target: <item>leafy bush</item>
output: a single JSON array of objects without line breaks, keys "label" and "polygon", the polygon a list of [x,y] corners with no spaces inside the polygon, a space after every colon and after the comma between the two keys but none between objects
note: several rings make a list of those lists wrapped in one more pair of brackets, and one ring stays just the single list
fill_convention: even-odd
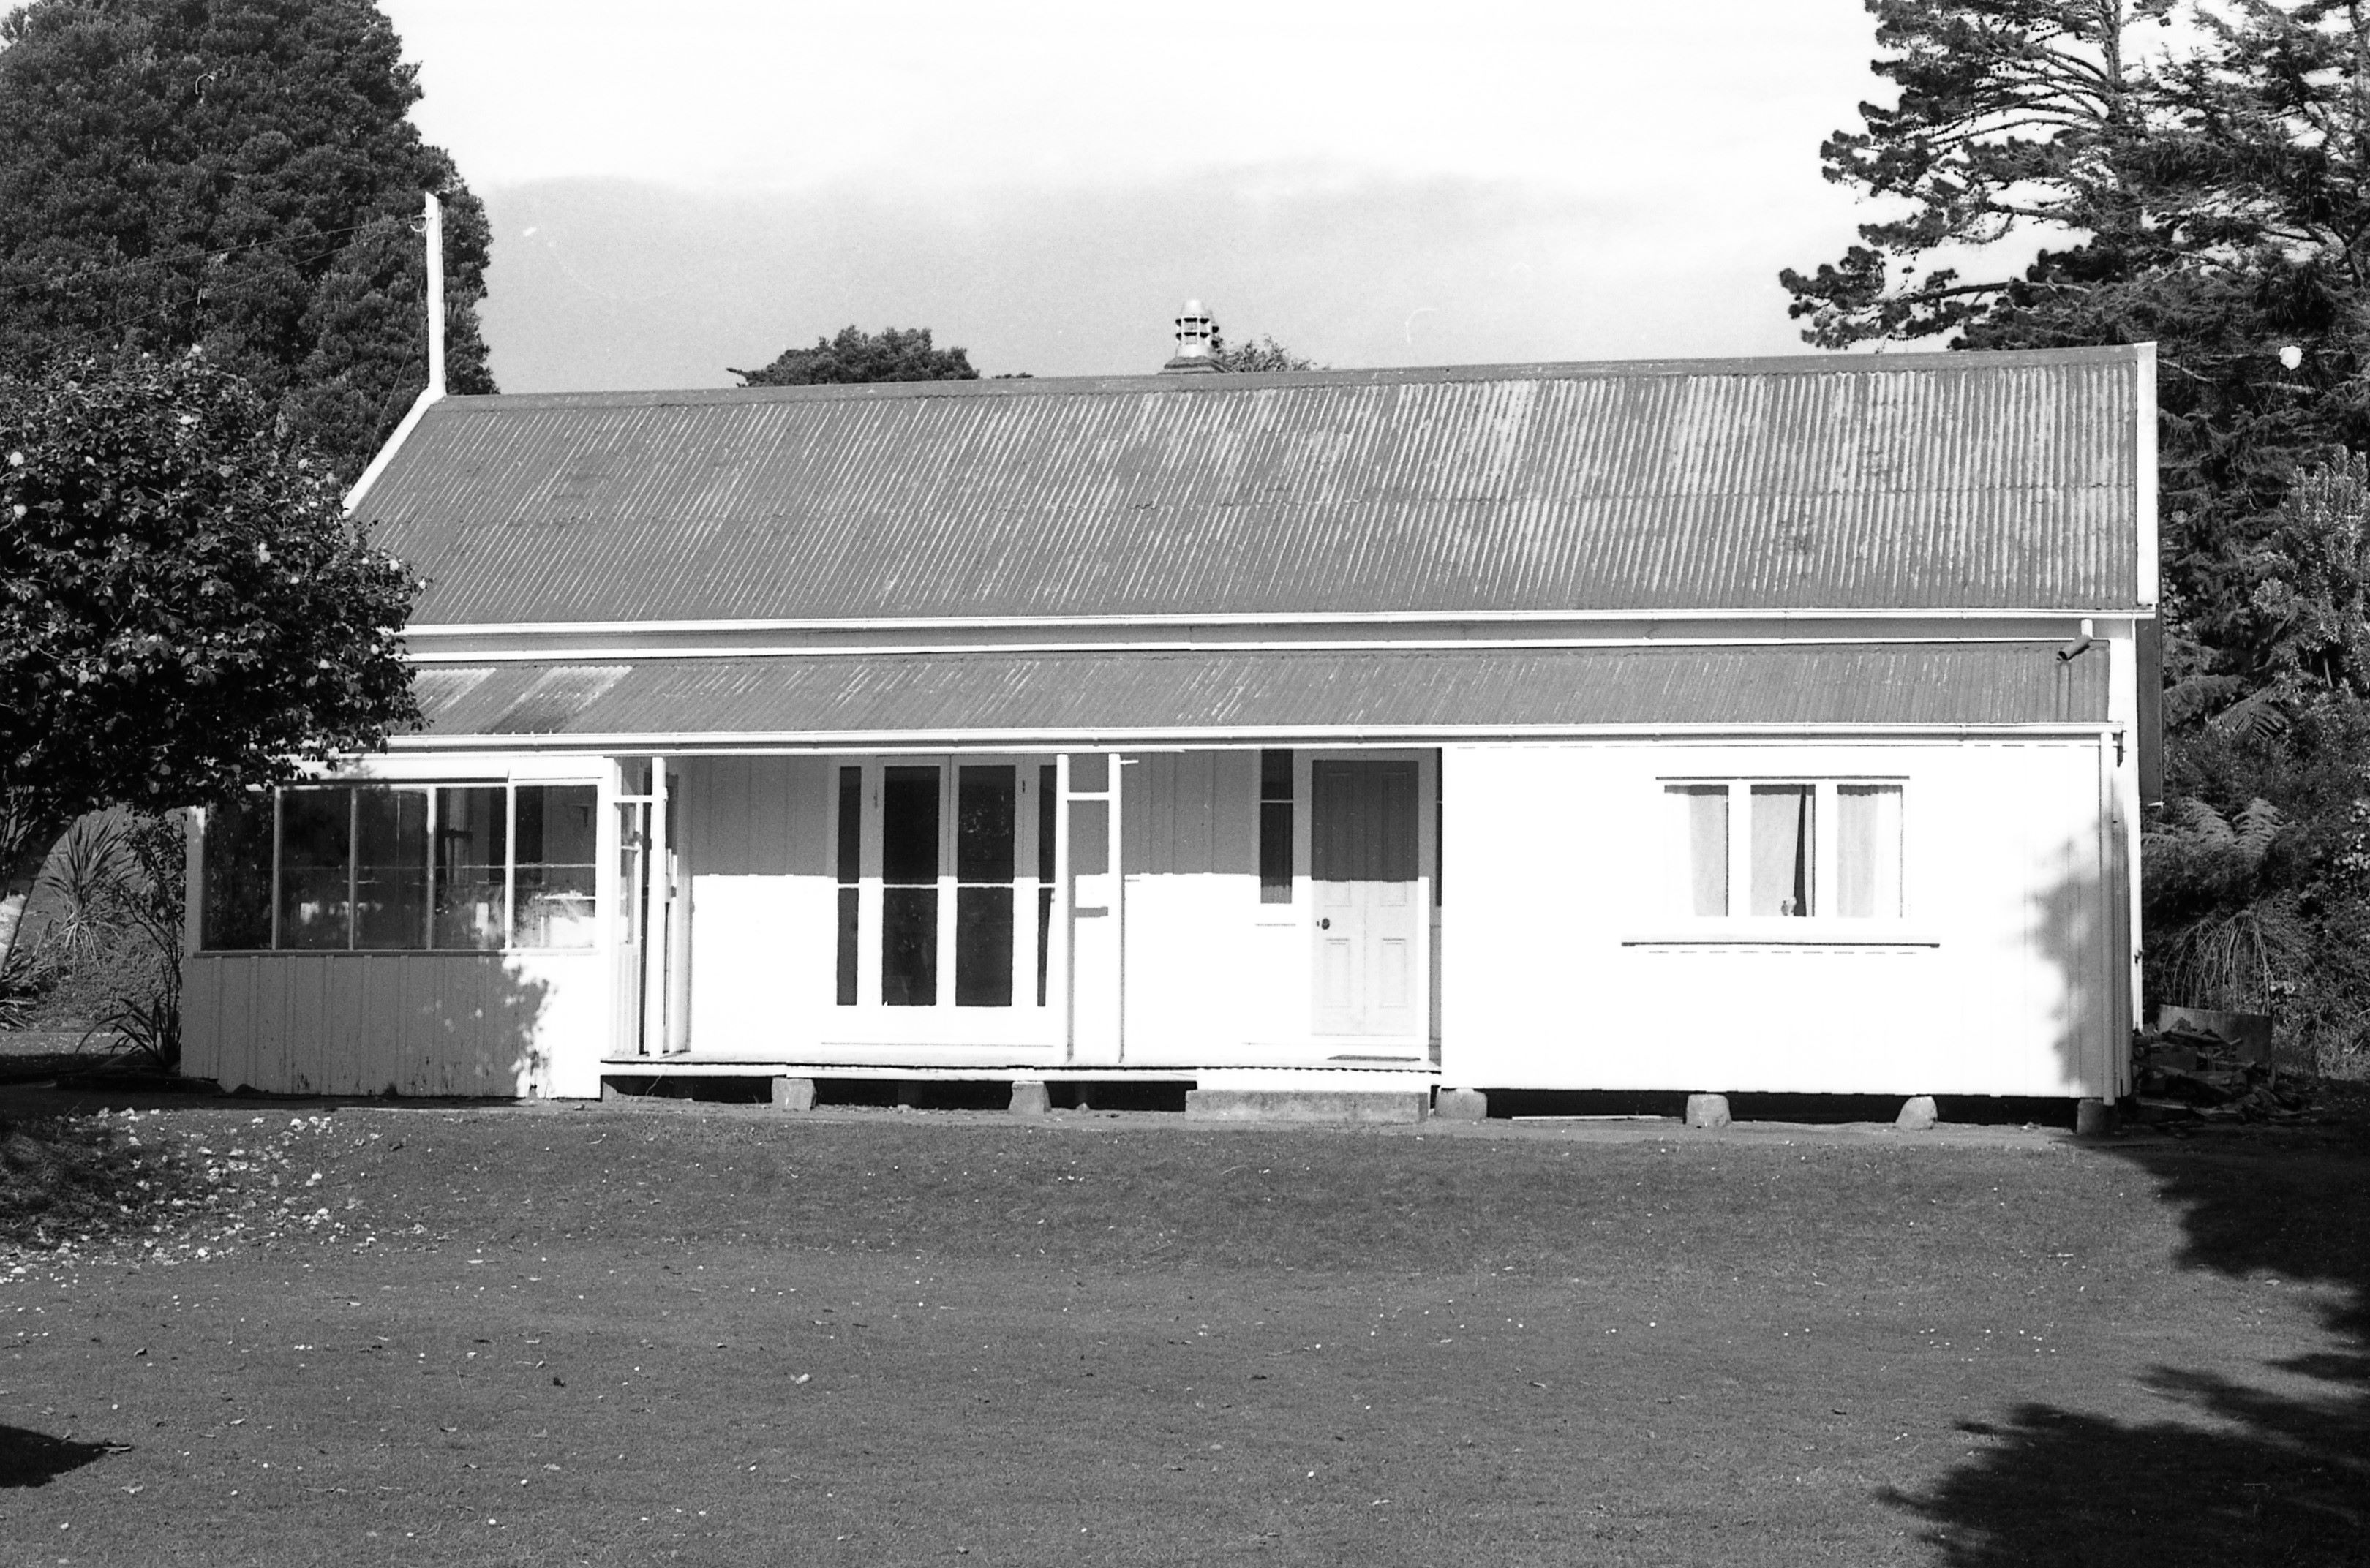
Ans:
[{"label": "leafy bush", "polygon": [[2174,737],[2168,751],[2168,805],[2142,841],[2146,986],[2151,998],[2181,1004],[2272,1013],[2282,1056],[2320,1072],[2355,1077],[2370,1070],[2370,704],[2345,692],[2287,707],[2280,726],[2200,724]]},{"label": "leafy bush", "polygon": [[26,939],[14,945],[7,961],[17,979],[17,1023],[30,1022],[35,1010],[79,1016],[92,1024],[90,1033],[112,1032],[146,1065],[167,1071],[178,1065],[179,1050],[180,948],[185,873],[183,827],[178,815],[146,816],[113,809],[78,818],[53,849],[37,883]]}]

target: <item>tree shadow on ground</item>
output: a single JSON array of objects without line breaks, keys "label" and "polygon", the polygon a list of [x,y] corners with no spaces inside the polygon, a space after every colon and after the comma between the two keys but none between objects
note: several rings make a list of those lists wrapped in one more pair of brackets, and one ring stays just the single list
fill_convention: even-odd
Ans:
[{"label": "tree shadow on ground", "polygon": [[2160,1199],[2180,1209],[2186,1234],[2180,1265],[2258,1281],[2265,1290],[2318,1287],[2329,1348],[2253,1368],[2238,1362],[2209,1369],[2156,1366],[2143,1385],[2173,1409],[2165,1419],[2134,1422],[2031,1402],[1996,1420],[1962,1422],[1974,1454],[1923,1495],[1887,1497],[1927,1520],[1947,1562],[1974,1568],[2013,1564],[2360,1564],[2370,1560],[2370,1215],[2360,1196],[2370,1185],[2370,1140],[2356,1135],[2337,1140],[2265,1139],[2252,1149],[2206,1150],[2168,1142],[2116,1150],[2155,1179]]},{"label": "tree shadow on ground", "polygon": [[77,1470],[113,1451],[109,1445],[57,1437],[11,1425],[0,1425],[0,1489],[41,1487],[61,1475]]},{"label": "tree shadow on ground", "polygon": [[[2315,1288],[2329,1347],[2263,1367],[2238,1358],[2212,1368],[2156,1366],[2141,1385],[2170,1407],[2165,1418],[2137,1422],[2034,1402],[1961,1424],[1972,1456],[1922,1494],[1886,1492],[1884,1500],[1926,1520],[1945,1562],[1965,1568],[2036,1564],[2361,1564],[2370,1561],[2370,1102],[2352,1102],[2335,1125],[2304,1133],[2259,1130],[2205,1140],[2137,1139],[2100,1148],[2143,1169],[2183,1228],[2178,1266],[2261,1282],[2263,1289]],[[2112,984],[2117,933],[2102,913],[2095,866],[2069,854],[2063,881],[2034,898],[2034,938],[2063,980],[2057,1047],[2070,1080],[2101,1049],[2100,989]]]}]

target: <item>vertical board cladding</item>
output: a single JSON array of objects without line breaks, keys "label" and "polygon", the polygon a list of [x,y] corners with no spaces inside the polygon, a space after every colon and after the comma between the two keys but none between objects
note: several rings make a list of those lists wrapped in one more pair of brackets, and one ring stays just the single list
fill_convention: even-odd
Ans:
[{"label": "vertical board cladding", "polygon": [[[2110,1093],[2117,980],[2111,963],[2111,862],[2103,855],[2095,741],[1450,747],[1444,761],[1444,834],[1454,864],[1443,934],[1443,1081],[1451,1086],[2068,1096]],[[1764,921],[1748,931],[1692,915],[1662,792],[1670,779],[1896,780],[1904,791],[1901,852],[1906,913],[1896,924],[1835,919]]]},{"label": "vertical board cladding", "polygon": [[683,838],[694,950],[690,956],[690,1004],[696,1048],[702,1057],[765,1059],[809,1053],[829,1032],[835,1003],[835,886],[828,830],[832,760],[806,756],[688,759],[682,764],[684,791],[675,817]]},{"label": "vertical board cladding", "polygon": [[[1127,920],[1125,1059],[1132,1065],[1216,1065],[1257,1061],[1256,1036],[1277,1034],[1254,933],[1259,918],[1277,910],[1260,902],[1257,832],[1258,752],[1247,750],[1149,753],[1127,770],[1125,830]],[[1305,990],[1304,970],[1294,969],[1290,990]],[[1295,1017],[1291,1032],[1306,1028]]]},{"label": "vertical board cladding", "polygon": [[232,1087],[295,1093],[589,1097],[598,1094],[598,1065],[610,1003],[608,967],[596,951],[512,954],[198,954],[184,960],[185,1073]]}]

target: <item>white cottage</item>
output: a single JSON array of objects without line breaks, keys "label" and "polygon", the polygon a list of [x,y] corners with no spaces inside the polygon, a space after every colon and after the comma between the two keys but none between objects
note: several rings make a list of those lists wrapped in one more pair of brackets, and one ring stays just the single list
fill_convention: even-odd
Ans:
[{"label": "white cottage", "polygon": [[1189,1082],[1202,1091],[1372,1092],[1405,1106],[1443,1088],[2120,1097],[2137,983],[2134,882],[2156,591],[2153,349],[2129,349],[427,399],[356,493],[357,514],[429,580],[407,635],[426,724],[342,771],[201,824],[186,974],[187,1070],[265,1090],[593,1097],[607,1080],[765,1075],[796,1099],[830,1078]]}]

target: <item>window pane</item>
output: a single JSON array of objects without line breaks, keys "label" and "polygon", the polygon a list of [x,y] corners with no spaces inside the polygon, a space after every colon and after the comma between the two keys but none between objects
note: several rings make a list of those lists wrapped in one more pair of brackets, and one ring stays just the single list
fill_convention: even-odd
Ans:
[{"label": "window pane", "polygon": [[1840,915],[1851,918],[1899,918],[1903,913],[1901,863],[1901,788],[1897,785],[1842,785],[1837,789],[1837,905]]},{"label": "window pane", "polygon": [[1260,751],[1260,797],[1261,801],[1281,800],[1289,802],[1294,796],[1294,773],[1293,751],[1289,749],[1267,749]]},{"label": "window pane", "polygon": [[1070,870],[1073,877],[1103,875],[1109,871],[1110,830],[1109,804],[1100,800],[1072,801],[1070,823]]},{"label": "window pane", "polygon": [[1290,904],[1293,894],[1293,859],[1294,804],[1289,800],[1262,802],[1260,807],[1260,898],[1262,904]]},{"label": "window pane", "polygon": [[848,766],[838,769],[836,844],[837,906],[835,967],[836,1005],[851,1007],[857,1004],[863,789],[861,767]]},{"label": "window pane", "polygon": [[428,796],[423,791],[366,788],[355,792],[356,850],[354,946],[359,949],[418,949],[426,945],[428,935]]},{"label": "window pane", "polygon": [[1728,861],[1729,828],[1729,792],[1724,785],[1674,787],[1668,793],[1680,813],[1677,830],[1685,866],[1686,910],[1691,916],[1720,918],[1729,913]]},{"label": "window pane", "polygon": [[588,947],[594,943],[595,876],[597,867],[596,787],[592,785],[520,785],[515,788],[515,876],[512,941],[516,945],[535,947]]},{"label": "window pane", "polygon": [[1038,851],[1038,880],[1049,884],[1054,881],[1056,869],[1056,827],[1058,773],[1054,764],[1042,764],[1039,770],[1039,791],[1037,804]]},{"label": "window pane", "polygon": [[1009,886],[961,886],[957,894],[956,1001],[959,1006],[1009,1007],[1012,1001],[1012,971],[1014,949],[1014,889]]},{"label": "window pane", "polygon": [[1807,917],[1812,913],[1812,788],[1808,784],[1756,785],[1752,788],[1751,912],[1755,917]]},{"label": "window pane", "polygon": [[884,771],[882,836],[882,876],[889,885],[934,887],[939,876],[939,810],[940,770],[934,766],[891,766]]},{"label": "window pane", "polygon": [[862,768],[844,767],[839,770],[836,837],[836,881],[843,886],[855,886],[860,881],[862,816]]},{"label": "window pane", "polygon": [[852,1007],[857,1003],[858,978],[857,956],[858,950],[859,891],[855,887],[841,887],[837,893],[836,1004]]},{"label": "window pane", "polygon": [[443,787],[435,791],[435,811],[432,946],[442,949],[492,950],[502,946],[507,853],[507,791],[501,786]]},{"label": "window pane", "polygon": [[1073,794],[1098,794],[1105,792],[1109,787],[1110,755],[1106,753],[1082,753],[1072,756],[1070,785]]},{"label": "window pane", "polygon": [[246,795],[206,814],[201,852],[202,884],[201,945],[208,949],[266,949],[271,945],[272,795],[269,792]]},{"label": "window pane", "polygon": [[281,806],[280,947],[297,949],[343,949],[349,945],[351,818],[352,792],[343,788],[302,788],[284,791]]},{"label": "window pane", "polygon": [[1040,887],[1038,895],[1038,936],[1036,987],[1037,1006],[1047,1006],[1050,960],[1050,935],[1052,928],[1055,889],[1051,885]]},{"label": "window pane", "polygon": [[958,771],[958,810],[955,854],[958,881],[964,883],[1010,884],[1015,873],[1016,845],[1017,769],[1011,765],[961,766]]},{"label": "window pane", "polygon": [[937,933],[938,894],[934,887],[885,887],[882,896],[882,1002],[892,1006],[935,1006],[937,996]]}]

